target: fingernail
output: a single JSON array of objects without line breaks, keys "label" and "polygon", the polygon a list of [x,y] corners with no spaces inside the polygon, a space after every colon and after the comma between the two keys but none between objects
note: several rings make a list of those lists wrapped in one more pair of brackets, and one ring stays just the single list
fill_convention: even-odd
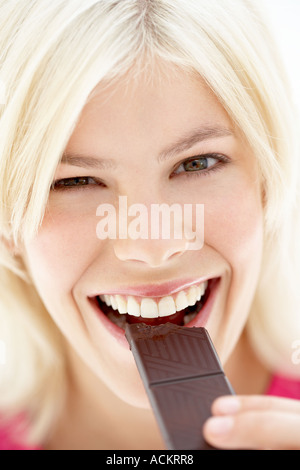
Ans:
[{"label": "fingernail", "polygon": [[222,414],[234,414],[238,412],[240,408],[240,401],[235,397],[223,397],[218,399],[217,404],[216,402],[217,411]]},{"label": "fingernail", "polygon": [[226,416],[224,417],[215,417],[209,418],[206,424],[209,433],[216,435],[223,435],[229,432],[233,427],[234,422],[232,417]]}]

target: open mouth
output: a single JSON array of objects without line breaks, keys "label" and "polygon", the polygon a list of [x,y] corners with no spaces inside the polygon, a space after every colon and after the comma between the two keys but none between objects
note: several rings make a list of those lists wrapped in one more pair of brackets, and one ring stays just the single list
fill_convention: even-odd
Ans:
[{"label": "open mouth", "polygon": [[169,322],[182,326],[188,325],[201,311],[206,303],[211,291],[212,283],[217,279],[212,279],[199,284],[195,285],[171,295],[158,298],[142,297],[119,295],[100,295],[95,298],[97,305],[110,321],[119,327],[125,329],[127,323],[133,323],[142,322],[151,325],[157,325]]}]

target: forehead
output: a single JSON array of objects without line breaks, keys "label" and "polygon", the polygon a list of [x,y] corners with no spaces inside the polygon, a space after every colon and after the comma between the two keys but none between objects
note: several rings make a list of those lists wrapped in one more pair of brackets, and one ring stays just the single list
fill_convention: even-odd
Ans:
[{"label": "forehead", "polygon": [[126,148],[130,149],[134,140],[137,144],[144,145],[156,152],[161,152],[160,146],[176,141],[180,136],[188,135],[200,128],[211,129],[228,129],[233,128],[232,122],[224,109],[216,97],[200,77],[191,74],[186,71],[165,67],[163,71],[149,77],[146,72],[134,76],[131,72],[110,86],[105,86],[101,83],[96,87],[82,112],[80,120],[69,142],[69,147],[85,147],[79,150],[85,151],[86,147],[93,155],[100,147],[104,152],[107,143],[115,147],[122,146],[118,149],[121,153]]}]

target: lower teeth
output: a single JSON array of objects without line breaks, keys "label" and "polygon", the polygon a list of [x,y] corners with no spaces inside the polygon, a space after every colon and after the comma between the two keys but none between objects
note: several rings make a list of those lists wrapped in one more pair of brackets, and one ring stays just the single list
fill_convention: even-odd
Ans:
[{"label": "lower teeth", "polygon": [[185,325],[190,322],[194,319],[197,313],[198,312],[193,312],[195,313],[186,314],[183,319],[183,324]]},{"label": "lower teeth", "polygon": [[127,322],[126,323],[126,319],[127,315],[123,314],[119,314],[117,313],[112,309],[111,308],[111,312],[108,313],[107,316],[112,322],[121,328],[125,330]]}]

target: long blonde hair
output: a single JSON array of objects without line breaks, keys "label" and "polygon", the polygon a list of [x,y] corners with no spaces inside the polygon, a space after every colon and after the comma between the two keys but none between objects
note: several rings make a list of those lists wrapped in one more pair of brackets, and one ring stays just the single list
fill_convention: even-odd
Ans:
[{"label": "long blonde hair", "polygon": [[35,437],[42,438],[49,427],[64,383],[64,366],[61,337],[48,315],[24,268],[22,260],[14,249],[37,233],[42,221],[54,173],[83,108],[98,83],[105,85],[124,78],[128,71],[137,79],[146,66],[148,75],[159,73],[156,59],[171,64],[203,78],[218,98],[253,150],[260,165],[265,197],[265,247],[262,271],[249,320],[249,334],[259,354],[269,367],[293,374],[297,373],[291,359],[293,340],[300,338],[298,315],[299,297],[297,290],[299,255],[296,251],[296,231],[298,172],[297,167],[298,150],[294,131],[295,121],[286,79],[276,49],[254,1],[248,0],[66,0],[0,0],[0,79],[5,85],[5,102],[0,108],[0,271],[2,288],[0,302],[0,337],[7,346],[7,366],[0,366],[0,409],[14,412],[25,410],[34,424]]}]

